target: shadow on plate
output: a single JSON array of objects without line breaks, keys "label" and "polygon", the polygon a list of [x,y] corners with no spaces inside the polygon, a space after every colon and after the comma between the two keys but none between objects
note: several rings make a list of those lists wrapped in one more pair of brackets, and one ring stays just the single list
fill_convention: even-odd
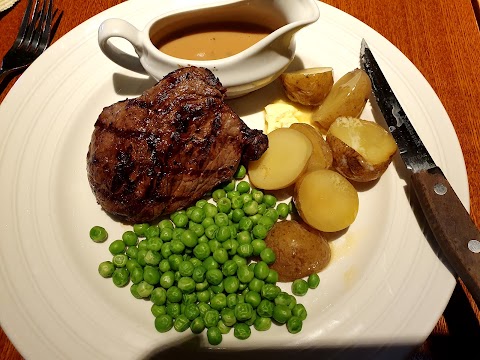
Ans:
[{"label": "shadow on plate", "polygon": [[242,350],[208,349],[201,347],[199,336],[186,336],[186,341],[174,345],[166,349],[157,349],[146,355],[142,360],[179,359],[183,359],[192,356],[196,359],[229,360],[254,360],[258,359],[264,360],[269,359],[282,360],[303,359],[301,360],[318,359],[354,360],[369,359],[382,360],[405,359],[427,359],[430,357],[414,357],[416,346],[411,344],[403,344],[388,346],[390,347],[371,345],[348,347],[297,348],[286,348],[275,350],[268,350],[264,349],[256,350]]},{"label": "shadow on plate", "polygon": [[154,78],[145,76],[139,77],[130,76],[118,73],[113,73],[112,77],[114,88],[115,93],[122,96],[126,96],[130,98],[137,97],[146,90],[154,86],[157,82]]}]

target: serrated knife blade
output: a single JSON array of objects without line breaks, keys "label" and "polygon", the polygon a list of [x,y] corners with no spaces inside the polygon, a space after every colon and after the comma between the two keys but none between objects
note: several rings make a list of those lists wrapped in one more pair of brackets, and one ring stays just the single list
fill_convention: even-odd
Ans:
[{"label": "serrated knife blade", "polygon": [[374,97],[390,131],[398,146],[400,155],[407,168],[412,171],[410,186],[414,189],[425,217],[444,256],[452,268],[461,279],[478,305],[480,305],[480,232],[472,220],[470,216],[441,170],[435,163],[411,123],[380,68],[364,38],[363,38],[360,53],[360,65],[370,78]]}]

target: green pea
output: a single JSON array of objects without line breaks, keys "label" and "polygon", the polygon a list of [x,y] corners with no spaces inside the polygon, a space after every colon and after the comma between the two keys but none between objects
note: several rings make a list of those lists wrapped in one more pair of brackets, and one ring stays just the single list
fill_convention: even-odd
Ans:
[{"label": "green pea", "polygon": [[241,257],[236,254],[232,257],[232,259],[237,265],[237,267],[242,265],[246,265],[247,264],[247,260],[246,259]]},{"label": "green pea", "polygon": [[196,304],[198,300],[197,296],[198,295],[194,292],[190,293],[184,293],[183,296],[182,304],[185,306],[191,304]]},{"label": "green pea", "polygon": [[226,191],[222,189],[215,189],[212,194],[212,199],[213,197],[214,201],[218,202],[219,199],[227,197],[226,196]]},{"label": "green pea", "polygon": [[223,280],[223,276],[222,271],[217,268],[213,268],[215,269],[211,269],[207,270],[206,275],[206,280],[212,285],[218,285]]},{"label": "green pea", "polygon": [[259,305],[262,299],[261,300],[261,295],[256,291],[248,291],[245,295],[245,302],[251,304],[253,308],[257,308]]},{"label": "green pea", "polygon": [[237,302],[237,294],[233,293],[227,295],[227,307],[231,309],[232,309],[236,306]]},{"label": "green pea", "polygon": [[124,253],[126,247],[124,242],[121,240],[114,240],[109,246],[109,250],[112,255],[116,255],[119,254]]},{"label": "green pea", "polygon": [[228,195],[228,193],[234,190],[235,188],[235,180],[232,179],[232,180],[227,183],[224,184],[223,188],[227,193],[227,197]]},{"label": "green pea", "polygon": [[216,206],[210,203],[207,203],[203,208],[203,209],[205,213],[206,217],[214,218],[215,216],[218,212],[218,210]]},{"label": "green pea", "polygon": [[144,236],[145,234],[146,229],[150,226],[148,223],[139,223],[133,225],[133,231],[139,236]]},{"label": "green pea", "polygon": [[[240,197],[240,193],[238,191],[234,190],[231,191],[227,193],[227,199],[228,197],[231,201],[232,200],[235,198]],[[243,205],[243,198],[242,200],[242,207]]]},{"label": "green pea", "polygon": [[190,221],[189,224],[189,230],[193,231],[197,238],[197,242],[198,242],[198,238],[204,235],[205,231],[205,228],[200,224],[198,224],[192,221]]},{"label": "green pea", "polygon": [[236,323],[237,319],[236,319],[234,310],[231,308],[225,307],[225,308],[221,310],[221,318],[225,324],[225,325],[229,326],[233,326]]},{"label": "green pea", "polygon": [[237,209],[232,210],[231,215],[232,213],[232,221],[235,223],[239,223],[240,220],[244,217],[245,217],[245,213],[244,212],[241,208],[237,208]]},{"label": "green pea", "polygon": [[159,226],[151,225],[145,231],[145,237],[148,238],[152,237],[159,236],[160,230],[158,227]]},{"label": "green pea", "polygon": [[141,266],[136,259],[128,259],[126,265],[127,270],[131,273],[134,268],[142,268]]},{"label": "green pea", "polygon": [[168,258],[171,268],[174,271],[178,271],[179,269],[180,264],[184,261],[182,256],[179,254],[173,254],[168,257]]},{"label": "green pea", "polygon": [[266,248],[262,250],[260,254],[260,258],[269,265],[275,262],[276,258],[275,254],[271,248],[266,247]]},{"label": "green pea", "polygon": [[240,266],[239,265],[237,272],[237,276],[240,282],[244,283],[248,283],[252,280],[254,276],[254,272],[249,269],[248,266],[244,265]]},{"label": "green pea", "polygon": [[140,297],[145,298],[149,297],[152,292],[154,288],[153,285],[149,284],[145,281],[142,281],[137,284],[137,291]]},{"label": "green pea", "polygon": [[148,250],[145,255],[144,258],[145,263],[149,265],[158,266],[158,265],[162,259],[161,254],[156,251]]},{"label": "green pea", "polygon": [[147,240],[147,249],[149,250],[156,251],[159,252],[163,244],[163,242],[160,237],[152,237]]},{"label": "green pea", "polygon": [[219,229],[219,226],[215,224],[213,224],[209,226],[205,229],[205,234],[208,239],[216,239],[217,234]]},{"label": "green pea", "polygon": [[158,229],[159,227],[160,231],[166,228],[174,229],[174,224],[168,219],[162,219],[158,224]]},{"label": "green pea", "polygon": [[217,324],[217,326],[222,334],[228,334],[230,332],[231,328],[232,327],[227,326],[221,318]]},{"label": "green pea", "polygon": [[129,282],[130,280],[130,276],[128,271],[125,266],[120,268],[116,268],[113,273],[112,276],[112,280],[114,284],[118,287],[122,287],[126,286]]},{"label": "green pea", "polygon": [[257,315],[256,311],[253,311],[252,313],[252,317],[244,322],[246,324],[249,326],[252,326],[257,317]]},{"label": "green pea", "polygon": [[203,317],[204,322],[206,327],[209,328],[217,325],[217,324],[219,320],[219,314],[218,310],[213,309],[209,309],[211,310],[206,311]]},{"label": "green pea", "polygon": [[138,241],[138,237],[136,233],[133,231],[130,230],[125,232],[122,235],[122,239],[127,246],[134,246],[136,245]]},{"label": "green pea", "polygon": [[248,182],[243,180],[243,181],[238,182],[236,189],[240,194],[249,193],[251,188],[249,183]]},{"label": "green pea", "polygon": [[271,301],[266,299],[262,299],[260,303],[256,309],[258,315],[262,317],[266,317],[269,318],[273,316],[273,312],[274,308],[276,305],[272,302]]},{"label": "green pea", "polygon": [[163,273],[160,278],[160,284],[163,288],[167,289],[174,285],[175,280],[174,273],[173,271],[168,271],[164,273]]},{"label": "green pea", "polygon": [[309,287],[308,286],[308,282],[303,279],[298,279],[294,280],[291,286],[292,292],[294,295],[301,296],[305,295],[307,292]]},{"label": "green pea", "polygon": [[[238,214],[243,214],[244,217],[244,213],[242,209],[243,205],[244,205],[242,197],[238,196],[233,196],[231,199],[231,206],[233,210],[241,210],[241,212],[237,212],[237,215],[234,217],[239,219],[235,222],[239,222],[240,218],[238,218]],[[232,219],[234,222],[233,217],[233,213],[232,215]]]},{"label": "green pea", "polygon": [[245,321],[251,318],[252,317],[253,309],[252,305],[248,303],[244,302],[242,303],[237,303],[237,304],[234,309],[235,316],[238,321]]},{"label": "green pea", "polygon": [[202,221],[206,218],[206,214],[204,210],[202,208],[195,206],[189,215],[189,218],[194,222],[198,224],[202,223]]},{"label": "green pea", "polygon": [[270,329],[271,325],[271,318],[267,317],[262,317],[258,316],[255,320],[253,326],[254,324],[254,328],[258,331],[266,331]]},{"label": "green pea", "polygon": [[180,290],[184,293],[192,293],[195,289],[195,281],[190,277],[181,277],[179,280],[177,285]]},{"label": "green pea", "polygon": [[172,241],[175,240],[181,241],[181,236],[185,230],[185,228],[184,228],[177,227],[173,229],[172,240]]},{"label": "green pea", "polygon": [[246,176],[247,170],[245,166],[241,164],[240,164],[235,173],[234,176],[235,179],[242,179]]},{"label": "green pea", "polygon": [[276,197],[270,194],[265,194],[263,198],[263,202],[269,207],[274,207],[277,201]]},{"label": "green pea", "polygon": [[228,226],[229,224],[229,222],[228,215],[224,213],[217,213],[214,217],[215,224],[220,227],[223,226]]},{"label": "green pea", "polygon": [[156,330],[162,333],[167,332],[173,327],[173,319],[170,315],[166,314],[164,314],[155,318],[155,326]]},{"label": "green pea", "polygon": [[164,305],[159,305],[153,304],[151,307],[151,313],[152,313],[154,317],[158,317],[158,316],[166,314],[166,306]]},{"label": "green pea", "polygon": [[102,243],[106,241],[108,237],[108,234],[104,227],[98,226],[93,226],[90,230],[89,235],[91,239],[92,240],[97,243]]},{"label": "green pea", "polygon": [[200,316],[194,319],[193,319],[190,325],[190,328],[193,334],[198,334],[202,333],[205,328],[205,325],[203,320]]},{"label": "green pea", "polygon": [[238,241],[237,241],[233,239],[228,239],[222,244],[223,248],[224,248],[227,250],[228,254],[232,256],[236,254],[238,247]]},{"label": "green pea", "polygon": [[196,207],[203,209],[203,207],[209,202],[205,199],[201,199],[197,201],[195,205],[196,205]]},{"label": "green pea", "polygon": [[283,203],[279,203],[276,208],[279,218],[284,219],[287,217],[290,212],[290,208],[288,204]]},{"label": "green pea", "polygon": [[193,248],[196,246],[198,242],[198,238],[196,234],[192,230],[188,229],[184,231],[181,236],[181,240],[182,242],[186,247]]},{"label": "green pea", "polygon": [[145,239],[141,241],[137,244],[137,248],[140,250],[148,250],[148,241]]},{"label": "green pea", "polygon": [[265,280],[266,283],[274,284],[279,281],[279,277],[278,272],[272,269],[269,269],[269,272],[267,277]]},{"label": "green pea", "polygon": [[131,281],[135,284],[137,284],[143,280],[143,272],[144,272],[142,267],[137,267],[131,270],[130,275]]},{"label": "green pea", "polygon": [[251,235],[249,231],[241,231],[237,233],[237,240],[239,244],[239,245],[246,244],[251,244],[252,240],[252,239]]},{"label": "green pea", "polygon": [[244,213],[249,216],[257,214],[258,210],[258,204],[256,201],[252,200],[247,202],[246,202],[243,208]]},{"label": "green pea", "polygon": [[177,228],[183,228],[187,226],[188,224],[189,219],[187,215],[183,213],[180,213],[176,215],[171,219]]},{"label": "green pea", "polygon": [[202,317],[203,318],[208,311],[212,309],[211,308],[207,303],[201,302],[197,304],[199,310]]},{"label": "green pea", "polygon": [[168,271],[171,270],[170,264],[168,260],[169,259],[162,259],[159,264],[158,266],[159,270],[163,273]]},{"label": "green pea", "polygon": [[236,274],[237,270],[238,267],[236,262],[234,260],[230,259],[229,258],[222,266],[222,272],[224,276],[231,276]]},{"label": "green pea", "polygon": [[295,334],[301,331],[302,330],[303,320],[296,316],[291,316],[288,320],[286,325],[287,327],[287,329],[290,333]]},{"label": "green pea", "polygon": [[164,227],[160,232],[159,236],[162,241],[167,242],[172,240],[173,236],[173,229],[168,227]]},{"label": "green pea", "polygon": [[307,312],[305,306],[302,304],[297,304],[293,307],[292,311],[292,315],[297,317],[301,319],[301,320],[305,320],[307,316]]},{"label": "green pea", "polygon": [[237,191],[240,197],[241,195],[242,199],[242,200],[244,204],[246,204],[252,201],[253,200],[253,196],[249,193],[247,193],[241,194]]},{"label": "green pea", "polygon": [[215,294],[210,300],[210,305],[212,308],[213,309],[220,311],[226,307],[226,295],[223,293],[217,293],[219,294]]},{"label": "green pea", "polygon": [[214,256],[209,256],[203,261],[203,265],[207,270],[207,271],[211,269],[217,269],[219,268],[219,264],[218,263],[213,257]]},{"label": "green pea", "polygon": [[224,264],[228,259],[228,254],[226,249],[222,248],[217,248],[213,253],[213,258],[220,264]]},{"label": "green pea", "polygon": [[231,231],[229,226],[219,226],[215,239],[221,243],[231,238]]},{"label": "green pea", "polygon": [[116,254],[118,255],[114,255],[112,259],[112,263],[116,266],[114,267],[125,267],[128,260],[128,257],[124,254]]},{"label": "green pea", "polygon": [[207,269],[202,265],[195,267],[192,272],[192,278],[196,283],[200,283],[204,281],[205,281],[205,275],[207,271]]},{"label": "green pea", "polygon": [[214,326],[207,329],[207,337],[209,344],[214,345],[219,345],[222,341],[222,334],[220,330],[217,326]]},{"label": "green pea", "polygon": [[259,204],[258,208],[257,215],[259,214],[260,215],[264,215],[267,209],[267,205],[264,203],[260,203],[262,204]]},{"label": "green pea", "polygon": [[197,300],[200,302],[209,302],[211,298],[211,294],[209,290],[207,289],[208,290],[198,291],[197,294]]},{"label": "green pea", "polygon": [[164,288],[160,287],[157,287],[153,289],[150,295],[150,299],[154,304],[159,306],[165,304],[167,298],[166,291]]},{"label": "green pea", "polygon": [[181,314],[175,319],[174,324],[174,329],[178,332],[183,332],[189,328],[190,326],[190,320],[183,314]]},{"label": "green pea", "polygon": [[237,254],[242,257],[246,258],[250,257],[253,253],[253,246],[249,243],[243,243],[245,244],[240,244],[237,249]]},{"label": "green pea", "polygon": [[254,277],[249,283],[248,287],[250,291],[256,291],[256,292],[260,293],[264,285],[264,281],[262,280],[260,280]]},{"label": "green pea", "polygon": [[169,243],[164,243],[160,251],[163,258],[165,259],[169,258],[172,253],[171,248],[171,244]]},{"label": "green pea", "polygon": [[257,225],[259,220],[262,216],[263,215],[258,213],[256,214],[248,217],[252,220],[253,226]]},{"label": "green pea", "polygon": [[201,244],[196,245],[193,250],[193,253],[196,258],[200,260],[204,260],[210,256],[210,249],[209,245],[205,243],[201,243]]},{"label": "green pea", "polygon": [[267,264],[263,261],[258,261],[254,266],[254,275],[257,279],[264,280],[267,278],[270,270]]},{"label": "green pea", "polygon": [[273,284],[267,284],[264,284],[261,290],[261,297],[269,300],[273,300],[280,294],[281,290],[279,287]]},{"label": "green pea", "polygon": [[148,266],[148,265],[144,267],[143,273],[143,277],[146,282],[152,285],[154,285],[159,284],[160,280],[160,272],[158,268],[159,267]]},{"label": "green pea", "polygon": [[283,305],[275,305],[273,309],[273,313],[272,316],[274,320],[281,324],[285,324],[292,315],[291,311],[287,306]]},{"label": "green pea", "polygon": [[139,249],[135,246],[131,246],[127,248],[126,252],[125,252],[129,259],[136,259],[138,254]]},{"label": "green pea", "polygon": [[177,303],[181,301],[182,299],[182,292],[176,285],[169,287],[166,292],[167,298],[168,301],[172,303]]},{"label": "green pea", "polygon": [[195,257],[191,257],[188,261],[190,261],[194,267],[200,266],[204,263],[201,260]]},{"label": "green pea", "polygon": [[254,225],[252,220],[251,219],[247,217],[243,217],[239,222],[239,230],[244,231],[250,231],[252,230]]},{"label": "green pea", "polygon": [[[264,216],[266,218],[272,220],[273,223],[276,223],[278,220],[279,216],[277,210],[273,208],[270,208],[265,211]],[[265,221],[267,221],[266,219]]]},{"label": "green pea", "polygon": [[115,270],[115,268],[114,264],[110,261],[105,261],[101,263],[100,263],[98,267],[98,271],[101,276],[105,278],[111,278]]},{"label": "green pea", "polygon": [[280,292],[282,293],[278,294],[274,301],[276,305],[284,305],[288,306],[290,304],[291,300],[291,298],[289,294],[285,292]]},{"label": "green pea", "polygon": [[314,273],[310,275],[309,276],[307,280],[308,286],[310,289],[314,289],[317,288],[320,283],[320,277],[315,273]]},{"label": "green pea", "polygon": [[229,294],[237,292],[239,287],[239,280],[237,277],[233,276],[228,276],[228,277],[224,279],[223,284],[224,282],[224,288],[225,292]]},{"label": "green pea", "polygon": [[232,206],[231,204],[231,200],[227,197],[223,197],[225,198],[220,198],[217,202],[217,207],[219,212],[222,213],[228,214],[230,211]]},{"label": "green pea", "polygon": [[253,227],[252,233],[255,238],[260,239],[265,239],[267,235],[268,231],[268,229],[263,225],[259,223]]},{"label": "green pea", "polygon": [[215,224],[213,217],[205,217],[201,224],[204,228],[206,234],[206,229],[210,226]]},{"label": "green pea", "polygon": [[264,196],[263,192],[257,189],[252,189],[251,196],[252,194],[252,199],[256,201],[257,203],[261,204],[263,202],[263,198]]},{"label": "green pea", "polygon": [[237,339],[244,340],[250,337],[251,333],[251,329],[250,328],[247,324],[243,323],[236,323],[234,326],[234,335]]}]

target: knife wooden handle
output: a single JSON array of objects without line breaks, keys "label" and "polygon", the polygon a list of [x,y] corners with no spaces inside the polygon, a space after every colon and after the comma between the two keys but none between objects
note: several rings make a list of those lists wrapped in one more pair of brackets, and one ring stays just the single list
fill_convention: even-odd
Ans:
[{"label": "knife wooden handle", "polygon": [[412,186],[415,191],[427,221],[445,257],[453,269],[462,280],[476,302],[480,307],[480,232],[473,222],[467,211],[440,169],[436,167],[427,171],[420,171],[412,175]]}]

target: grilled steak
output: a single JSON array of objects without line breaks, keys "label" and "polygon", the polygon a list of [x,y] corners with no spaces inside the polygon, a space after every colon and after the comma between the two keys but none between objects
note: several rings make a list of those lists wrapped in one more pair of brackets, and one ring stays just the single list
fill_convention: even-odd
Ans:
[{"label": "grilled steak", "polygon": [[190,67],[180,69],[169,74],[137,98],[121,101],[103,109],[95,124],[87,156],[87,170],[89,183],[97,201],[105,211],[125,222],[149,222],[164,214],[168,214],[188,206],[209,192],[217,185],[232,178],[241,161],[257,160],[268,147],[268,138],[260,131],[250,129],[223,100],[225,90],[219,81],[208,69]]}]

